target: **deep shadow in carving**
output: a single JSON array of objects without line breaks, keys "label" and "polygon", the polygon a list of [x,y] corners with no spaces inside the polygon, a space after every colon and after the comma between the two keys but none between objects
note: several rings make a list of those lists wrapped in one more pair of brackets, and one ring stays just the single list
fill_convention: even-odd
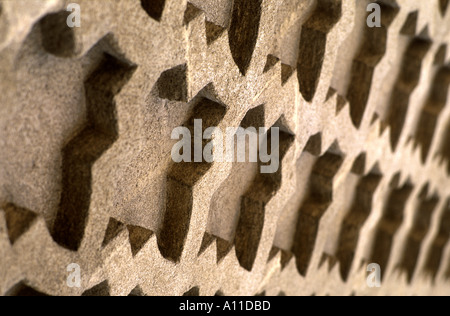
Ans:
[{"label": "deep shadow in carving", "polygon": [[219,38],[224,33],[226,29],[209,21],[206,21],[205,23],[206,32],[207,44],[210,45]]},{"label": "deep shadow in carving", "polygon": [[70,141],[63,149],[62,176],[62,191],[60,205],[54,224],[52,234],[54,240],[62,246],[74,251],[78,250],[83,236],[92,194],[92,168],[95,162],[108,150],[118,137],[114,98],[129,79],[134,71],[135,67],[108,54],[104,54],[103,59],[98,67],[85,82],[85,87],[87,114],[86,122],[83,130]]},{"label": "deep shadow in carving", "polygon": [[406,243],[399,263],[399,267],[407,272],[407,279],[410,284],[418,261],[422,243],[431,228],[431,221],[433,213],[439,203],[439,199],[436,195],[427,199],[428,191],[428,184],[419,195],[419,203],[414,215],[413,225],[408,235]]},{"label": "deep shadow in carving", "polygon": [[[321,219],[332,202],[333,194],[333,180],[343,163],[343,154],[335,150],[339,145],[335,142],[328,151],[315,162],[312,172],[310,176],[308,193],[303,204],[300,209],[297,221],[297,224],[292,251],[296,258],[296,263],[298,271],[302,276],[306,275],[313,253]],[[306,149],[312,153],[317,150],[310,151],[314,148],[307,148],[312,145],[311,140]]]},{"label": "deep shadow in carving", "polygon": [[184,24],[187,25],[193,20],[201,14],[203,12],[199,8],[192,4],[193,3],[188,2],[187,5],[184,16]]},{"label": "deep shadow in carving", "polygon": [[200,249],[199,254],[200,256],[215,240],[216,244],[216,249],[217,263],[221,262],[231,250],[233,246],[234,245],[230,242],[226,240],[214,235],[207,232],[205,232]]},{"label": "deep shadow in carving", "polygon": [[158,80],[156,84],[158,90],[158,94],[161,99],[167,99],[173,101],[180,101],[187,102],[187,64],[183,64],[163,72]]},{"label": "deep shadow in carving", "polygon": [[433,280],[434,280],[439,270],[442,259],[444,252],[445,247],[449,239],[450,235],[450,199],[448,199],[444,207],[442,218],[439,222],[439,229],[437,234],[433,240],[425,264],[424,269],[426,274],[430,275]]},{"label": "deep shadow in carving", "polygon": [[280,60],[279,58],[271,54],[270,53],[267,57],[265,67],[263,71],[265,73],[272,69]]},{"label": "deep shadow in carving", "polygon": [[233,59],[238,67],[242,75],[245,75],[251,62],[252,57],[258,37],[261,15],[261,10],[262,0],[234,0],[231,25],[229,31],[229,43]]},{"label": "deep shadow in carving", "polygon": [[142,227],[130,225],[127,226],[127,227],[129,235],[129,240],[132,252],[133,257],[137,255],[142,248],[144,247],[148,240],[152,237],[154,233],[151,231]]},{"label": "deep shadow in carving", "polygon": [[74,28],[69,27],[67,24],[67,19],[71,12],[64,11],[52,13],[42,18],[39,24],[41,32],[42,44],[43,48],[48,52],[59,57],[65,57],[65,58],[74,56],[77,52],[76,41],[74,32]]},{"label": "deep shadow in carving", "polygon": [[395,150],[400,139],[407,116],[411,94],[413,93],[419,83],[421,74],[422,62],[428,51],[431,46],[431,41],[424,35],[420,37],[416,37],[412,40],[403,57],[401,69],[393,90],[385,120],[383,126],[383,131],[386,126],[389,126],[391,130],[391,148]]},{"label": "deep shadow in carving", "polygon": [[444,275],[444,276],[446,280],[449,280],[450,278],[450,262],[449,264],[448,262],[446,271]]},{"label": "deep shadow in carving", "polygon": [[376,67],[382,59],[386,52],[387,46],[388,29],[397,14],[399,10],[398,6],[391,5],[378,1],[378,3],[381,7],[381,11],[382,15],[381,20],[381,27],[369,28],[365,28],[362,44],[353,62],[351,73],[351,79],[347,95],[350,105],[350,112],[352,121],[355,126],[359,128],[361,124],[366,108],[371,89],[374,72]]},{"label": "deep shadow in carving", "polygon": [[369,261],[380,265],[382,271],[386,271],[390,256],[393,243],[393,239],[403,221],[406,204],[414,188],[408,182],[401,187],[398,184],[400,177],[398,173],[391,182],[389,195],[383,210],[382,217],[377,225],[375,229],[375,235],[371,252],[369,257]]},{"label": "deep shadow in carving", "polygon": [[36,219],[37,215],[29,210],[17,207],[12,204],[8,204],[2,207],[5,213],[5,218],[8,232],[8,236],[11,244],[13,245],[22,235],[28,231]]},{"label": "deep shadow in carving", "polygon": [[[280,164],[276,173],[258,173],[255,178],[251,187],[242,197],[240,215],[235,238],[236,254],[240,264],[244,268],[249,271],[252,270],[257,254],[264,226],[266,209],[267,204],[281,187],[281,183],[282,161],[294,140],[294,136],[284,131],[281,122],[281,117],[274,126],[280,128],[279,133],[279,160]],[[271,148],[272,134],[272,128],[267,133],[267,148]],[[248,123],[244,120],[241,125],[246,127]],[[265,165],[265,163],[260,162],[259,165]]]},{"label": "deep shadow in carving", "polygon": [[161,21],[161,19],[165,5],[165,0],[141,0],[141,4],[142,8],[146,11],[149,16],[159,22]]},{"label": "deep shadow in carving", "polygon": [[350,210],[343,221],[338,242],[336,257],[340,265],[340,273],[343,280],[347,281],[354,258],[360,236],[361,229],[372,212],[374,194],[381,182],[382,176],[375,168],[367,175],[360,179],[357,185],[355,197]]},{"label": "deep shadow in carving", "polygon": [[440,148],[439,153],[447,162],[447,173],[450,174],[450,120],[449,120],[443,133],[442,142]]},{"label": "deep shadow in carving", "polygon": [[190,297],[196,296],[200,296],[200,291],[198,287],[194,287],[190,289],[190,290],[183,294],[183,296]]},{"label": "deep shadow in carving", "polygon": [[110,288],[108,282],[105,280],[99,284],[89,289],[82,293],[82,296],[110,296]]},{"label": "deep shadow in carving", "polygon": [[130,292],[128,296],[133,297],[139,297],[146,296],[143,292],[140,286],[139,285],[137,286]]},{"label": "deep shadow in carving", "polygon": [[[166,209],[162,226],[158,240],[158,245],[162,255],[167,259],[178,262],[181,256],[189,228],[193,204],[193,189],[195,185],[208,171],[211,167],[212,163],[204,162],[194,162],[194,119],[202,119],[202,136],[207,127],[218,126],[225,115],[226,108],[218,103],[203,98],[195,107],[191,118],[183,125],[190,130],[191,136],[191,146],[192,162],[188,162],[172,163],[169,169],[166,184]],[[203,140],[202,149],[210,140]]]},{"label": "deep shadow in carving", "polygon": [[308,196],[309,185],[310,181],[309,178],[315,164],[322,150],[322,135],[319,133],[310,137],[303,152],[297,161],[295,169],[297,174],[295,186],[296,191],[287,202],[278,218],[276,233],[271,251],[270,250],[268,261],[272,260],[280,253],[279,259],[282,270],[286,267],[294,256],[292,249],[295,236],[299,210]]},{"label": "deep shadow in carving", "polygon": [[339,20],[341,16],[342,4],[342,0],[319,0],[315,11],[309,20],[302,26],[300,44],[297,72],[300,86],[300,90],[305,100],[309,102],[313,100],[318,84],[326,51],[327,35]]},{"label": "deep shadow in carving", "polygon": [[126,225],[120,222],[113,218],[110,218],[105,234],[104,241],[103,239],[102,247],[106,246],[113,240],[123,231],[126,229],[128,230],[128,234],[131,250],[134,258],[141,249],[142,249],[149,239],[153,236],[153,232],[147,229],[137,226],[130,225]]},{"label": "deep shadow in carving", "polygon": [[445,64],[447,53],[447,46],[446,44],[442,44],[439,48],[435,55],[434,64],[436,66],[442,66]]},{"label": "deep shadow in carving", "polygon": [[441,15],[444,16],[446,14],[449,2],[449,0],[439,0],[439,7]]},{"label": "deep shadow in carving", "polygon": [[295,68],[289,65],[282,63],[281,66],[281,81],[282,85],[285,85],[289,80],[291,78],[295,71]]},{"label": "deep shadow in carving", "polygon": [[439,117],[444,108],[447,103],[447,98],[449,90],[450,80],[450,67],[441,67],[438,71],[434,79],[429,96],[421,112],[420,120],[419,120],[415,136],[415,144],[421,146],[421,153],[422,161],[425,163],[427,159],[434,137]]},{"label": "deep shadow in carving", "polygon": [[269,254],[268,262],[269,261],[270,261],[274,258],[275,258],[278,253],[280,253],[280,260],[281,268],[283,269],[288,265],[290,261],[294,256],[292,252],[287,250],[281,249],[279,247],[273,246]]},{"label": "deep shadow in carving", "polygon": [[[242,196],[253,184],[253,180],[255,176],[259,171],[258,163],[256,162],[238,162],[235,159],[230,173],[226,180],[222,183],[219,189],[215,192],[211,201],[208,220],[207,231],[204,236],[199,254],[203,253],[214,241],[216,244],[217,261],[220,262],[230,251],[233,247],[238,223],[241,206]],[[245,129],[251,127],[255,127],[264,126],[265,121],[264,104],[249,110],[239,126]],[[257,137],[256,127],[246,138]],[[235,142],[234,149],[236,159],[237,142]],[[246,148],[246,157],[250,149]]]},{"label": "deep shadow in carving", "polygon": [[9,290],[7,292],[4,296],[24,296],[28,297],[39,296],[50,296],[46,294],[41,292],[40,292],[29,286],[22,281],[23,282],[20,282],[14,286]]},{"label": "deep shadow in carving", "polygon": [[113,240],[125,229],[125,225],[122,223],[113,218],[110,218],[105,234],[104,239],[102,243],[102,247],[105,247]]}]

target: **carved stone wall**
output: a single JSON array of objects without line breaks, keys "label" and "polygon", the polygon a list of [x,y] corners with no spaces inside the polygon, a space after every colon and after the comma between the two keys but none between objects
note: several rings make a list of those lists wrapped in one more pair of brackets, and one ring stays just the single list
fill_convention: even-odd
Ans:
[{"label": "carved stone wall", "polygon": [[[81,27],[67,27],[69,0],[0,0],[0,295],[450,295],[450,107],[448,99],[450,79],[450,11],[447,0],[107,0],[76,0],[81,9]],[[175,163],[171,158],[173,128],[184,126],[194,131],[194,119],[203,119],[203,127],[279,127],[279,169],[272,175],[259,172],[263,162],[230,163]],[[373,289],[367,286],[367,266],[373,262],[381,267],[382,287]],[[367,7],[373,1],[381,6],[381,27],[369,28]],[[67,286],[73,267],[80,267],[81,287]]]}]

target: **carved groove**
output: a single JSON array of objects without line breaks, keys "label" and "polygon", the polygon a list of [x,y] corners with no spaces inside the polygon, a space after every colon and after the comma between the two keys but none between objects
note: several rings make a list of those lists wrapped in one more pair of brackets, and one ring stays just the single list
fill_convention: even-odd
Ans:
[{"label": "carved groove", "polygon": [[449,2],[449,0],[439,0],[439,7],[441,15],[444,16],[446,14]]},{"label": "carved groove", "polygon": [[443,133],[445,134],[442,137],[442,143],[439,152],[442,157],[447,161],[447,173],[450,174],[450,125],[450,120],[449,120]]},{"label": "carved groove", "polygon": [[340,264],[340,271],[342,279],[345,281],[347,280],[351,269],[359,239],[361,229],[370,215],[373,207],[373,196],[381,181],[382,177],[378,172],[373,171],[366,176],[360,179],[356,189],[356,192],[352,206],[345,218],[342,225],[338,242],[338,248],[336,255],[337,259]]},{"label": "carved groove", "polygon": [[262,0],[234,0],[231,25],[229,31],[229,44],[233,58],[241,73],[241,74],[245,76],[251,61],[256,44],[259,32],[259,27],[261,16],[261,10]]},{"label": "carved groove", "polygon": [[99,284],[83,292],[82,296],[110,296],[110,289],[109,285],[107,281],[104,281]]},{"label": "carved groove", "polygon": [[205,26],[206,30],[207,44],[210,45],[218,39],[224,33],[226,29],[220,26],[208,21],[207,20]]},{"label": "carved groove", "polygon": [[59,57],[71,57],[77,54],[77,50],[74,29],[69,27],[67,24],[67,19],[71,12],[61,11],[61,12],[53,13],[46,16],[40,21],[40,27],[42,39],[42,47],[48,52]]},{"label": "carved groove", "polygon": [[110,218],[108,225],[106,230],[104,239],[102,243],[102,247],[106,246],[113,240],[125,229],[125,225],[122,223],[113,218]]},{"label": "carved groove", "polygon": [[[148,294],[169,295],[312,295],[447,295],[450,290],[450,194],[450,117],[448,96],[450,81],[448,0],[337,0],[187,0],[83,1],[80,28],[67,28],[67,1],[30,2],[0,0],[0,289],[5,295],[28,296],[63,294],[144,296]],[[266,163],[250,160],[254,152],[245,147],[245,162],[173,162],[181,143],[171,138],[184,123],[183,136],[197,152],[212,149],[211,142],[198,137],[207,127],[218,126],[222,131],[240,124],[252,141],[258,138],[258,127],[281,127],[278,172],[262,175]],[[366,265],[379,262],[386,280],[380,290],[366,286]],[[66,278],[76,277],[77,271],[66,271],[70,262],[81,265],[82,288],[68,288]],[[367,12],[368,3],[381,5],[381,27],[368,27],[367,18],[378,20],[378,12]],[[202,119],[203,128],[193,131],[193,119]],[[421,185],[422,192],[413,191],[413,185]],[[135,75],[135,67],[129,56],[140,65]],[[275,136],[269,132],[269,148]],[[213,153],[225,148],[214,145]],[[391,182],[392,171],[398,172]]]},{"label": "carved groove", "polygon": [[91,199],[92,189],[91,185],[92,179],[92,168],[95,162],[108,150],[118,137],[114,96],[119,93],[123,86],[130,78],[135,68],[129,64],[125,63],[110,55],[105,54],[101,63],[85,82],[87,116],[84,129],[63,148],[62,183],[62,191],[60,205],[53,228],[52,234],[55,241],[68,249],[76,251],[80,245],[84,234],[84,229],[88,214]]},{"label": "carved groove", "polygon": [[386,271],[390,256],[394,237],[397,231],[403,222],[405,207],[408,200],[414,188],[408,183],[404,184],[402,187],[398,187],[399,175],[396,175],[392,181],[389,195],[383,211],[382,217],[376,227],[374,240],[369,261],[380,265],[382,271]]},{"label": "carved groove", "polygon": [[127,227],[129,234],[129,239],[133,257],[137,255],[140,250],[142,249],[149,239],[153,236],[153,232],[147,229],[138,226],[128,225]]},{"label": "carved groove", "polygon": [[[201,253],[215,240],[217,244],[217,260],[220,262],[229,252],[234,244],[239,218],[243,196],[245,192],[249,191],[254,182],[254,179],[259,171],[259,167],[257,162],[234,162],[232,169],[230,174],[213,196],[211,203],[207,229],[205,234],[200,252]],[[252,132],[252,136],[256,136],[258,126],[264,126],[264,106],[259,106],[249,110],[239,126],[245,129],[251,127],[256,128]],[[249,153],[249,149],[246,143],[246,157]],[[235,154],[237,149],[237,142],[235,142]]]},{"label": "carved groove", "polygon": [[184,16],[184,24],[187,25],[193,20],[197,17],[202,13],[202,11],[194,5],[192,3],[188,2]]},{"label": "carved groove", "polygon": [[382,59],[386,52],[387,44],[388,29],[398,12],[398,7],[389,5],[382,2],[376,2],[380,5],[382,15],[381,20],[382,24],[381,27],[369,28],[365,28],[364,37],[360,49],[353,62],[351,73],[351,79],[347,95],[350,105],[350,112],[353,124],[359,128],[361,124],[364,115],[371,90],[374,72],[376,67]]},{"label": "carved groove", "polygon": [[427,159],[434,137],[439,117],[447,102],[447,98],[449,90],[450,80],[450,68],[446,67],[441,67],[437,73],[434,79],[428,99],[422,110],[419,122],[418,121],[417,130],[415,136],[415,144],[421,146],[421,152],[422,162],[425,163]]},{"label": "carved groove", "polygon": [[443,255],[445,247],[449,239],[450,235],[450,199],[448,199],[444,207],[442,218],[439,222],[439,229],[437,234],[433,240],[428,255],[425,265],[425,272],[434,280],[439,270]]},{"label": "carved groove", "polygon": [[189,297],[200,296],[200,291],[198,287],[194,287],[190,289],[190,290],[183,294],[183,296]]},{"label": "carved groove", "polygon": [[401,70],[394,87],[391,98],[385,122],[385,126],[389,126],[391,129],[391,146],[394,151],[397,146],[401,136],[408,112],[410,97],[419,83],[421,74],[422,62],[432,43],[428,39],[421,37],[417,37],[412,40],[404,55]]},{"label": "carved groove", "polygon": [[161,18],[164,10],[165,4],[165,0],[141,0],[141,4],[142,8],[146,11],[149,16],[159,22],[161,21]]},{"label": "carved groove", "polygon": [[19,208],[12,204],[8,204],[2,207],[3,211],[4,210],[9,239],[12,246],[22,235],[28,231],[35,221],[37,217],[36,214],[28,210],[21,208]]},{"label": "carved groove", "polygon": [[126,225],[120,222],[113,218],[110,218],[108,226],[106,230],[104,239],[101,247],[105,247],[123,231],[126,229],[128,230],[129,241],[133,257],[135,257],[138,253],[152,236],[153,236],[153,232],[144,228],[136,226],[130,225]]},{"label": "carved groove", "polygon": [[146,296],[143,292],[140,286],[139,285],[137,286],[132,290],[128,296],[133,297],[139,297]]},{"label": "carved groove", "polygon": [[[206,162],[194,162],[194,119],[202,119],[202,136],[207,127],[218,126],[225,115],[226,109],[222,105],[206,99],[202,99],[196,106],[193,114],[184,126],[190,130],[191,136],[191,146],[192,162],[188,162],[172,163],[169,169],[166,185],[166,209],[162,226],[158,240],[158,245],[162,255],[167,259],[178,262],[182,254],[185,240],[189,229],[193,203],[193,189],[196,184],[208,171],[213,164]],[[202,149],[209,141],[203,140]]]},{"label": "carved groove", "polygon": [[318,85],[326,50],[327,38],[328,34],[341,17],[342,4],[341,0],[319,0],[315,11],[310,19],[302,26],[298,64],[297,70],[300,89],[304,99],[309,102],[313,99]]},{"label": "carved groove", "polygon": [[[247,270],[251,271],[253,267],[259,247],[265,220],[266,206],[267,204],[280,188],[282,179],[281,176],[282,164],[282,160],[292,144],[294,137],[290,134],[283,132],[280,128],[279,135],[279,158],[280,164],[277,172],[270,174],[258,173],[254,179],[253,184],[248,191],[243,196],[241,202],[240,216],[236,232],[235,242],[236,252],[240,265]],[[272,139],[271,134],[272,130],[268,130],[268,142],[267,147],[271,148]]]},{"label": "carved groove", "polygon": [[50,296],[46,294],[38,291],[31,287],[27,285],[23,282],[19,282],[19,283],[12,287],[5,295],[6,296],[11,296],[22,297],[20,296],[29,297],[41,297]]},{"label": "carved groove", "polygon": [[428,186],[426,186],[421,193],[419,199],[419,203],[414,215],[413,225],[408,235],[406,244],[400,260],[399,267],[407,272],[408,281],[411,283],[414,272],[418,261],[422,243],[431,228],[431,221],[433,213],[439,202],[439,198],[435,196],[427,199],[428,191]]},{"label": "carved groove", "polygon": [[302,276],[306,275],[313,254],[321,218],[325,213],[332,202],[333,194],[333,179],[342,165],[343,161],[343,156],[330,148],[327,152],[316,161],[309,179],[309,186],[307,196],[299,211],[296,229],[292,251],[296,258],[296,262],[298,271]]}]

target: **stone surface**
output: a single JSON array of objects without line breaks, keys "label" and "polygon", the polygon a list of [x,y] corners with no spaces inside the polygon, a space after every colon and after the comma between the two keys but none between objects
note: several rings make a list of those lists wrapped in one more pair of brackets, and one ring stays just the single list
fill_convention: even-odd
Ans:
[{"label": "stone surface", "polygon": [[[366,27],[368,0],[81,0],[81,28],[67,28],[67,6],[72,0],[1,0],[0,11],[0,295],[254,295],[450,295],[450,107],[448,99],[450,79],[450,14],[447,1],[381,0],[381,28]],[[172,130],[180,125],[193,129],[193,119],[201,119],[205,127],[280,127],[280,169],[271,175],[258,173],[261,163],[176,163],[171,160]],[[371,263],[380,264],[382,271],[382,288],[368,288],[366,266]],[[68,266],[74,262],[80,267],[81,288],[67,286]]]}]

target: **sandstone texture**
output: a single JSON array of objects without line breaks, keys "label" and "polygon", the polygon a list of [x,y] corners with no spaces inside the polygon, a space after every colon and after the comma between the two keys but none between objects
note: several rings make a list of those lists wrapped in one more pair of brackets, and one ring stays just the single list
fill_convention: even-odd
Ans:
[{"label": "sandstone texture", "polygon": [[[448,0],[81,0],[0,0],[0,295],[209,295],[450,295],[450,52],[450,9]],[[279,127],[279,170],[271,175],[259,172],[264,162],[174,162],[170,153],[177,140],[170,139],[173,129],[182,125],[192,130],[194,119],[203,119],[203,127]],[[69,27],[67,6],[74,1],[81,6],[81,27]],[[381,267],[382,285],[371,289],[366,281],[371,262]],[[368,4],[377,3],[381,9],[381,26],[367,27]],[[74,267],[79,267],[80,287],[67,285]]]}]

